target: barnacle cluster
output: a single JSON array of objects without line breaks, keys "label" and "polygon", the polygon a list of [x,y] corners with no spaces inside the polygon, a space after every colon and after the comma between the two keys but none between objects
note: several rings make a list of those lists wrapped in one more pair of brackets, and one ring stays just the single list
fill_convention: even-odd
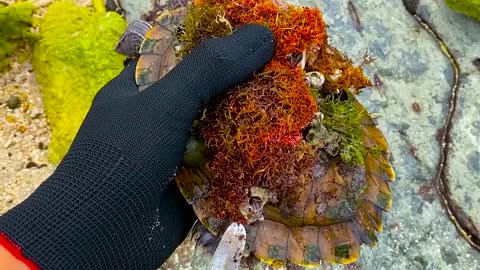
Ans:
[{"label": "barnacle cluster", "polygon": [[[268,26],[272,30],[275,40],[275,54],[271,62],[248,81],[238,86],[225,97],[210,105],[198,126],[198,133],[212,154],[212,158],[208,165],[215,176],[206,202],[214,206],[222,205],[224,207],[210,207],[211,214],[218,218],[228,218],[238,221],[245,221],[238,208],[239,203],[248,200],[250,187],[265,188],[278,194],[279,199],[295,192],[299,183],[311,175],[315,163],[326,150],[325,143],[316,138],[315,143],[308,139],[308,134],[315,134],[314,119],[326,133],[337,137],[338,153],[330,153],[331,157],[341,159],[348,164],[362,164],[364,152],[360,130],[361,114],[345,92],[357,93],[371,82],[362,73],[361,67],[354,67],[351,61],[327,43],[326,26],[318,9],[294,6],[270,0],[207,0],[197,1],[186,19],[187,26],[179,38],[191,42],[187,48],[192,48],[202,38],[210,36],[222,36],[227,34],[225,24],[219,23],[226,19],[232,27],[249,23],[256,23]],[[317,89],[305,82],[305,74],[309,71],[318,71],[326,78],[323,87]],[[194,30],[203,33],[201,38],[195,35]],[[321,120],[314,117],[323,114]],[[217,16],[201,16],[207,14]]]}]

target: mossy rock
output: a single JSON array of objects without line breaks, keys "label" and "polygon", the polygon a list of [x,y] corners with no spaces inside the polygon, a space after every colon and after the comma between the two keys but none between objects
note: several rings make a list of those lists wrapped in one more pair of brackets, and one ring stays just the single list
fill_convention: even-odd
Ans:
[{"label": "mossy rock", "polygon": [[480,21],[480,0],[446,0],[447,5],[452,9],[472,17]]},{"label": "mossy rock", "polygon": [[28,44],[32,44],[35,40],[36,36],[30,29],[32,22],[32,15],[36,7],[31,2],[19,2],[8,6],[4,6],[0,5],[0,72],[5,71],[10,62],[10,57],[22,47]]},{"label": "mossy rock", "polygon": [[69,1],[58,1],[49,6],[48,10],[39,25],[41,37],[34,49],[33,60],[34,68],[38,74],[37,78],[41,86],[45,109],[52,133],[49,156],[51,162],[58,163],[67,152],[86,114],[97,91],[122,70],[125,57],[115,52],[114,48],[117,41],[126,27],[126,22],[121,16],[115,13],[108,13],[102,10],[94,12],[88,8],[80,7]]}]

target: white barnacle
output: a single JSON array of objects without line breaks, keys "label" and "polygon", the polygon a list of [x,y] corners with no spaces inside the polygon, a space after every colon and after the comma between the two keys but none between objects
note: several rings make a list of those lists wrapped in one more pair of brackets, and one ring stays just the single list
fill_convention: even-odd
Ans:
[{"label": "white barnacle", "polygon": [[317,71],[313,71],[305,74],[305,80],[307,84],[308,85],[313,88],[317,90],[320,90],[322,87],[325,81],[325,76],[321,73]]}]

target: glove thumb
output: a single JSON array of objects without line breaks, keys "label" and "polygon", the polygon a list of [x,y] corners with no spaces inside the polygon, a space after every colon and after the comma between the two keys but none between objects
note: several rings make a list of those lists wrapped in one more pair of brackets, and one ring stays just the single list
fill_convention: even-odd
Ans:
[{"label": "glove thumb", "polygon": [[93,104],[103,102],[107,102],[113,98],[121,96],[134,95],[138,92],[136,83],[135,78],[135,70],[138,58],[129,61],[126,67],[122,70],[120,74],[114,78],[101,89],[96,95],[93,101]]}]

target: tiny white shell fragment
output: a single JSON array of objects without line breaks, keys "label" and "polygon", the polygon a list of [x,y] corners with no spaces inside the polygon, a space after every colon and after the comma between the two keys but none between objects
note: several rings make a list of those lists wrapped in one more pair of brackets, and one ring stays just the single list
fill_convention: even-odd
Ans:
[{"label": "tiny white shell fragment", "polygon": [[223,270],[238,270],[245,246],[246,240],[246,232],[245,227],[241,224],[236,223],[232,223],[227,229],[223,235],[221,240],[210,262],[208,269]]},{"label": "tiny white shell fragment", "polygon": [[307,85],[317,90],[320,90],[322,87],[325,81],[325,79],[324,75],[319,72],[315,71],[313,71],[305,74],[305,78]]},{"label": "tiny white shell fragment", "polygon": [[330,75],[330,79],[334,81],[336,81],[341,77],[342,73],[342,71],[338,69],[336,70],[335,70],[333,74]]}]

